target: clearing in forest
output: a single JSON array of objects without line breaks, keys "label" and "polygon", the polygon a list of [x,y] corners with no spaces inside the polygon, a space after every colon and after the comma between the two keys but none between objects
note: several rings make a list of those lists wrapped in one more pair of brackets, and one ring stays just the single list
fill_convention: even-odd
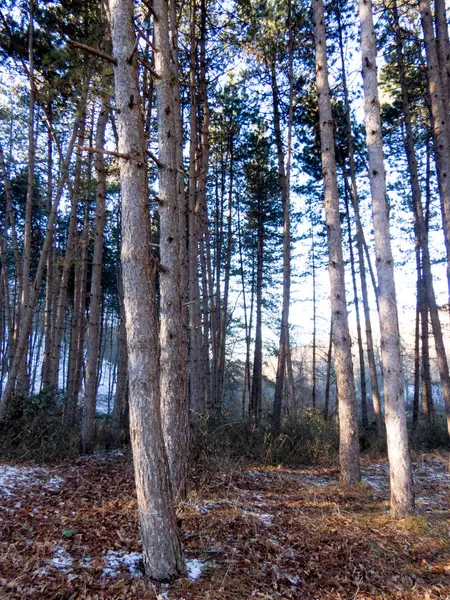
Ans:
[{"label": "clearing in forest", "polygon": [[133,475],[130,457],[119,453],[110,453],[52,467],[6,464],[0,465],[0,598],[43,599],[101,599],[184,600],[293,599],[450,599],[450,505],[448,456],[421,455],[414,463],[417,516],[396,523],[389,520],[388,511],[388,468],[385,462],[363,462],[363,483],[353,489],[339,488],[337,470],[332,468],[271,468],[252,465],[227,466],[194,473],[189,498],[178,508],[189,577],[169,585],[146,584],[142,575]]}]

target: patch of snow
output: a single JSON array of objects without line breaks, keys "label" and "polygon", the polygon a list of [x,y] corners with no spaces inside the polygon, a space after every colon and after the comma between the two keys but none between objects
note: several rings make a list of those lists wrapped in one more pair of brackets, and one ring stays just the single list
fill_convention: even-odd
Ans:
[{"label": "patch of snow", "polygon": [[43,485],[44,489],[46,489],[52,491],[57,491],[61,486],[64,482],[63,478],[59,476],[54,476],[51,478]]},{"label": "patch of snow", "polygon": [[73,559],[67,552],[66,548],[61,546],[57,546],[59,547],[54,548],[54,558],[52,558],[51,563],[53,567],[65,573],[67,573],[73,563]]},{"label": "patch of snow", "polygon": [[117,551],[109,550],[104,558],[106,566],[103,570],[103,574],[112,577],[116,577],[119,571],[122,566],[128,569],[129,573],[133,576],[137,577],[143,574],[140,567],[142,560],[142,554],[137,552],[126,553],[122,551]]},{"label": "patch of snow", "polygon": [[200,513],[201,515],[205,515],[207,514],[214,508],[215,504],[214,502],[209,501],[205,501],[200,504]]},{"label": "patch of snow", "polygon": [[267,526],[271,526],[272,524],[273,519],[273,515],[266,513],[262,513],[254,511],[248,511],[244,510],[242,514],[243,517],[249,517],[247,516],[258,518],[261,522],[263,524]]},{"label": "patch of snow", "polygon": [[[57,491],[65,480],[58,476],[53,476],[48,479],[48,472],[45,468],[31,467],[17,467],[9,465],[0,465],[0,492],[5,496],[13,496],[16,488],[23,485],[30,486],[39,486],[49,491]],[[20,503],[16,503],[15,507],[20,508]]]},{"label": "patch of snow", "polygon": [[189,559],[185,561],[188,573],[188,578],[192,580],[196,580],[200,578],[201,574],[207,563],[199,559]]}]

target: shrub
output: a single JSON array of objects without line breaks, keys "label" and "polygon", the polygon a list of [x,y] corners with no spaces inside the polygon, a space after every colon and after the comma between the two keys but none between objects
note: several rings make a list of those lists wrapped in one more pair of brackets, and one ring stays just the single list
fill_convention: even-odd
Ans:
[{"label": "shrub", "polygon": [[79,433],[78,428],[68,428],[64,421],[64,397],[57,393],[41,393],[26,397],[16,394],[11,400],[0,424],[0,453],[1,457],[23,460],[42,461],[57,460],[77,456],[79,449]]},{"label": "shrub", "polygon": [[328,464],[335,459],[338,448],[338,435],[334,422],[325,422],[320,411],[308,408],[304,410],[299,418],[285,422],[277,433],[269,424],[263,424],[257,427],[251,422],[219,421],[206,417],[195,424],[192,431],[192,449],[194,461],[231,459],[235,460],[252,461],[268,465],[296,466],[310,464]]}]

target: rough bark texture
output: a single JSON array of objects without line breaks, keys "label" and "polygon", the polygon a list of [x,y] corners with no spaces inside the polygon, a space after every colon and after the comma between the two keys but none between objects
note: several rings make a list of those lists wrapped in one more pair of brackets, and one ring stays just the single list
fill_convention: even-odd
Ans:
[{"label": "rough bark texture", "polygon": [[393,518],[402,518],[414,511],[414,500],[411,465],[408,447],[402,371],[393,260],[391,247],[387,204],[386,199],[386,180],[383,157],[380,108],[379,104],[376,59],[376,41],[373,23],[372,4],[371,0],[361,0],[359,6],[361,29],[361,40],[365,109],[366,140],[368,149],[374,235],[375,239],[381,342],[381,352],[383,367],[384,392],[388,454],[390,465],[391,503],[391,514]]},{"label": "rough bark texture", "polygon": [[353,485],[360,479],[359,446],[357,412],[350,338],[346,301],[344,264],[342,250],[342,235],[341,230],[334,144],[333,121],[331,106],[331,94],[329,86],[326,47],[326,37],[324,17],[324,9],[322,0],[313,0],[313,12],[316,55],[316,81],[318,93],[322,163],[324,186],[325,206],[329,259],[329,268],[336,377],[339,394],[340,463],[341,467],[340,480],[343,485]]},{"label": "rough bark texture", "polygon": [[135,57],[134,6],[132,0],[111,0],[109,5],[113,47],[113,54],[117,61],[114,70],[118,128],[119,136],[119,152],[128,155],[129,159],[120,159],[120,172],[122,195],[122,243],[121,254],[128,355],[129,383],[130,427],[144,563],[147,576],[157,580],[171,580],[185,573],[179,533],[177,528],[161,421],[158,352],[158,326],[155,308],[155,290],[156,264],[151,255],[150,221],[146,174],[146,161],[143,118],[141,111],[138,83],[137,61]]},{"label": "rough bark texture", "polygon": [[[368,251],[360,216],[358,192],[356,178],[356,169],[355,165],[350,106],[347,83],[343,38],[339,11],[338,14],[339,42],[346,121],[346,134],[348,146],[349,168],[351,181],[350,196],[355,217],[357,246],[363,308],[364,314],[367,352],[372,394],[372,403],[376,421],[377,433],[380,439],[385,436],[375,356],[371,321],[364,253],[364,248]],[[373,283],[374,292],[377,299],[377,287]],[[371,262],[367,261],[371,273],[372,273]],[[347,179],[344,183],[347,187]]]},{"label": "rough bark texture", "polygon": [[183,302],[184,294],[182,283],[180,261],[180,236],[178,180],[178,153],[177,126],[179,115],[174,114],[178,104],[174,103],[174,81],[179,75],[175,71],[176,65],[171,59],[169,36],[169,14],[167,0],[155,0],[153,7],[155,13],[154,36],[157,51],[155,55],[155,70],[158,75],[155,84],[158,127],[159,161],[160,217],[160,255],[163,268],[160,277],[160,375],[162,422],[172,484],[176,497],[184,497],[186,490],[188,439],[187,341],[184,332],[185,323]]}]

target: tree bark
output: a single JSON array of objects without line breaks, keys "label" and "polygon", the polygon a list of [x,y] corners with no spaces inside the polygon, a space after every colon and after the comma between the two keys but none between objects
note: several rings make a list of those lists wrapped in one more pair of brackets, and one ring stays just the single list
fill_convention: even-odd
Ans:
[{"label": "tree bark", "polygon": [[154,31],[155,46],[159,50],[155,54],[155,70],[158,76],[155,85],[158,126],[160,203],[159,207],[160,225],[160,255],[163,268],[160,273],[160,374],[162,422],[172,484],[175,498],[184,498],[186,491],[188,440],[187,339],[184,333],[185,329],[184,308],[184,291],[182,287],[179,210],[178,167],[178,149],[179,141],[177,137],[179,115],[175,114],[173,81],[177,79],[176,64],[171,58],[169,39],[170,26],[167,0],[154,0],[153,7],[155,12]]},{"label": "tree bark", "polygon": [[[155,281],[157,265],[151,254],[151,243],[143,117],[141,111],[135,50],[134,7],[132,0],[110,0],[109,6],[113,48],[113,54],[118,63],[114,68],[117,115],[119,135],[119,151],[130,158],[119,160],[122,195],[122,246],[121,253],[128,354],[130,405],[130,426],[144,562],[147,577],[161,581],[171,580],[186,573],[176,521],[170,481],[169,470],[161,423],[160,388],[158,356],[158,326],[155,308]],[[167,4],[162,0],[154,5],[159,25],[163,22],[167,28]],[[155,39],[160,59],[167,60],[167,37],[158,35]],[[162,108],[171,111],[171,104]]]},{"label": "tree bark", "polygon": [[376,43],[371,0],[360,0],[359,9],[361,28],[361,42],[366,134],[369,159],[369,172],[372,202],[373,224],[375,240],[381,341],[388,454],[390,467],[391,501],[391,514],[393,518],[403,518],[414,511],[414,499],[411,464],[408,447],[403,380],[400,350],[400,343],[394,273],[386,198],[386,180],[383,156],[380,107],[378,96],[378,89],[376,59]]},{"label": "tree bark", "polygon": [[326,46],[326,36],[323,0],[313,0],[313,14],[316,55],[316,82],[318,94],[322,163],[324,185],[325,209],[329,258],[329,268],[336,377],[339,396],[340,446],[341,484],[352,485],[360,480],[359,445],[356,398],[346,300],[344,263],[342,249],[342,242],[333,129],[333,119],[331,105],[331,94],[329,85]]},{"label": "tree bark", "polygon": [[[338,27],[341,67],[343,83],[346,124],[346,134],[348,147],[349,167],[351,181],[350,196],[355,217],[357,246],[363,308],[364,314],[367,352],[372,394],[372,403],[376,421],[377,433],[380,439],[385,436],[377,371],[376,365],[369,303],[364,251],[369,259],[368,250],[365,240],[360,214],[358,192],[356,178],[356,169],[354,157],[354,146],[352,132],[351,115],[344,54],[344,48],[340,15],[338,11]],[[377,288],[370,261],[367,262],[372,280],[373,287],[378,309],[378,301]],[[346,187],[348,187],[347,180],[344,173]]]}]

